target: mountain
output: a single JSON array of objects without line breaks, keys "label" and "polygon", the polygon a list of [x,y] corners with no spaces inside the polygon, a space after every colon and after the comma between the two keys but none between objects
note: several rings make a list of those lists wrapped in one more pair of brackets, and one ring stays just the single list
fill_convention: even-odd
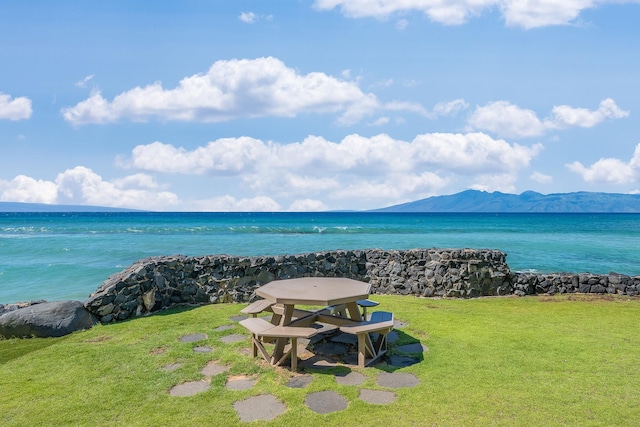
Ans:
[{"label": "mountain", "polygon": [[64,205],[50,204],[32,203],[10,202],[0,202],[0,212],[82,212],[135,212],[135,210],[128,209],[80,205]]},{"label": "mountain", "polygon": [[496,192],[489,193],[484,191],[468,190],[453,195],[437,196],[407,203],[374,210],[374,212],[443,212],[528,213],[640,213],[640,194],[627,194],[584,192],[562,193],[544,195],[533,191],[527,191],[519,195]]}]

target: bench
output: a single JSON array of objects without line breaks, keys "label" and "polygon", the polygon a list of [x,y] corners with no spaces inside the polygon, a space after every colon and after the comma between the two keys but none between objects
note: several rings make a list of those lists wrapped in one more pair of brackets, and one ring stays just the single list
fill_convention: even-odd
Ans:
[{"label": "bench", "polygon": [[368,299],[364,299],[362,300],[358,300],[356,304],[362,308],[362,316],[366,321],[367,319],[367,308],[375,307],[379,305],[379,302],[370,300]]},{"label": "bench", "polygon": [[[288,326],[275,326],[271,323],[261,318],[254,317],[242,320],[238,322],[252,333],[252,338],[253,356],[256,357],[259,350],[263,358],[271,364],[276,366],[281,364],[289,355],[291,359],[291,369],[296,372],[297,366],[297,338],[309,338],[317,334],[317,330],[313,328]],[[268,353],[263,343],[263,338],[288,338],[291,342],[291,347],[280,359],[276,361],[273,356]]]},{"label": "bench", "polygon": [[[387,334],[394,328],[394,317],[392,312],[377,311],[371,314],[370,320],[348,325],[344,325],[339,328],[342,332],[356,335],[358,340],[358,367],[363,368],[371,364],[387,352]],[[373,342],[369,333],[378,333],[377,341]],[[367,355],[371,358],[367,362]]]},{"label": "bench", "polygon": [[263,312],[269,310],[274,303],[268,300],[264,299],[260,299],[255,301],[240,311],[241,313],[246,314],[250,314],[254,317],[257,317],[258,314]]}]

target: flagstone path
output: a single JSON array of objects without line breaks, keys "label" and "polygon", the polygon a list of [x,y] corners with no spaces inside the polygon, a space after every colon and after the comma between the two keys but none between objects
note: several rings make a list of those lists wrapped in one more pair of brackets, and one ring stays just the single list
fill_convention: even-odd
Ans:
[{"label": "flagstone path", "polygon": [[[355,336],[341,333],[330,325],[317,325],[319,333],[310,340],[299,340],[298,354],[301,359],[299,365],[301,370],[310,370],[320,374],[323,370],[344,367],[343,363],[357,364],[357,355],[352,352],[357,343]],[[273,419],[287,410],[286,404],[278,400],[275,395],[263,394],[236,401],[233,406],[241,422]],[[215,360],[211,360],[200,370],[201,380],[183,382],[172,387],[169,391],[170,396],[187,397],[208,391],[211,387],[211,378],[228,372],[231,368]],[[427,347],[419,343],[392,346],[399,338],[398,331],[392,331],[386,338],[393,352],[384,359],[387,365],[397,368],[419,363],[422,353],[428,351]],[[321,414],[326,414],[343,410],[348,407],[349,401],[337,391],[325,390],[306,394],[305,404],[311,411]],[[381,371],[374,376],[376,386],[392,389],[414,387],[421,381],[411,373]],[[370,404],[383,405],[392,404],[398,398],[392,390],[375,390],[361,387],[359,391],[359,399]],[[336,383],[341,386],[359,387],[372,378],[362,372],[339,369],[334,375]],[[226,377],[225,389],[239,391],[251,389],[257,382],[256,376],[237,374]],[[206,333],[193,333],[177,338],[181,343],[200,343],[193,348],[193,353],[212,353],[216,349],[206,343],[198,342],[210,339]],[[313,382],[315,375],[292,373],[292,377],[286,382],[285,387],[303,389]],[[248,340],[248,334],[231,333],[218,339],[221,343],[230,344]],[[183,365],[182,360],[164,365],[161,369],[168,372],[177,370]],[[237,326],[233,324],[217,326],[214,332],[234,331]],[[252,357],[251,348],[242,348],[237,351],[244,356]],[[395,321],[395,329],[407,326],[406,322]],[[236,323],[247,316],[234,316],[229,319]],[[164,347],[151,352],[153,354],[164,354]],[[311,353],[307,347],[313,348]]]}]

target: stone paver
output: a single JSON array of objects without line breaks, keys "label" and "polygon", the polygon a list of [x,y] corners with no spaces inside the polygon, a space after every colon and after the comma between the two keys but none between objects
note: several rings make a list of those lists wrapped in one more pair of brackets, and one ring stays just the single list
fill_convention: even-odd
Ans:
[{"label": "stone paver", "polygon": [[346,374],[335,374],[335,378],[337,383],[343,385],[348,385],[353,386],[362,384],[368,377],[364,374],[357,372],[353,371]]},{"label": "stone paver", "polygon": [[188,334],[181,337],[180,337],[179,341],[185,343],[195,342],[207,339],[207,335],[202,333],[195,333],[191,334]]},{"label": "stone paver", "polygon": [[193,348],[193,351],[197,353],[208,353],[213,351],[213,348],[208,346],[197,346]]},{"label": "stone paver", "polygon": [[257,379],[249,377],[248,376],[240,375],[241,376],[230,377],[226,384],[226,388],[230,390],[245,390],[251,388],[255,383]]},{"label": "stone paver", "polygon": [[174,363],[172,364],[168,364],[163,366],[163,370],[168,371],[173,371],[177,369],[182,366],[182,363]]},{"label": "stone paver", "polygon": [[383,372],[377,375],[377,384],[384,387],[397,388],[414,387],[419,383],[419,379],[415,375],[408,373],[400,373],[398,372],[392,373]]},{"label": "stone paver", "polygon": [[334,336],[329,339],[331,342],[338,343],[353,345],[357,345],[357,335],[351,334],[341,333]]},{"label": "stone paver", "polygon": [[238,322],[247,318],[247,316],[243,315],[234,315],[236,316],[231,316],[230,319],[231,321]]},{"label": "stone paver", "polygon": [[222,326],[218,326],[213,330],[219,332],[229,330],[234,328],[236,326],[232,325],[224,325]]},{"label": "stone paver", "polygon": [[313,376],[311,375],[300,375],[292,378],[285,384],[287,387],[294,388],[304,388],[308,385],[313,381]]},{"label": "stone paver", "polygon": [[326,343],[321,343],[314,346],[314,353],[321,355],[334,356],[347,354],[349,348],[345,345],[337,343],[328,342]]},{"label": "stone paver", "polygon": [[399,320],[394,320],[394,328],[400,329],[406,327],[408,324],[409,323]]},{"label": "stone paver", "polygon": [[229,367],[221,365],[220,365],[215,361],[211,361],[207,363],[207,365],[201,370],[201,374],[208,377],[214,376],[227,371],[229,370]]},{"label": "stone paver", "polygon": [[360,391],[359,398],[364,401],[372,404],[376,404],[380,405],[392,403],[396,400],[396,396],[393,392],[387,391],[374,390],[362,389]]},{"label": "stone paver", "polygon": [[205,381],[191,381],[176,385],[170,389],[169,394],[172,396],[178,396],[182,397],[191,396],[206,391],[210,388],[210,383]]},{"label": "stone paver", "polygon": [[393,330],[387,334],[387,342],[388,344],[392,344],[398,341],[399,337],[399,333],[397,331],[393,331]]},{"label": "stone paver", "polygon": [[324,391],[320,392],[317,392],[307,395],[305,399],[305,404],[313,411],[320,414],[326,414],[343,410],[347,408],[348,404],[347,400],[341,395],[332,391]]},{"label": "stone paver", "polygon": [[276,396],[270,395],[261,395],[257,396],[253,396],[241,401],[236,401],[234,404],[234,408],[242,422],[249,422],[259,420],[271,420],[275,418],[286,410],[286,406],[277,400]]},{"label": "stone paver", "polygon": [[234,334],[230,334],[232,335],[227,335],[220,338],[220,342],[221,341],[228,344],[243,341],[248,337],[246,335]]},{"label": "stone paver", "polygon": [[420,363],[420,360],[414,357],[397,355],[393,355],[388,357],[387,355],[386,360],[389,365],[397,368],[410,366],[415,364]]},{"label": "stone paver", "polygon": [[413,344],[408,344],[400,346],[395,347],[395,350],[397,350],[404,353],[422,353],[427,350],[426,346],[425,346],[420,343],[411,343]]}]

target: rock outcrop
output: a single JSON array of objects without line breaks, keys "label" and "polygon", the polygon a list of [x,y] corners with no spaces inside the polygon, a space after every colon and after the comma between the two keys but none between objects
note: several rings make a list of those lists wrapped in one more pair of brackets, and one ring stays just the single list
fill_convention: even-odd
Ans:
[{"label": "rock outcrop", "polygon": [[5,312],[0,317],[0,335],[6,338],[17,337],[60,337],[78,330],[89,329],[97,322],[96,317],[89,312],[80,301],[58,301],[54,302],[41,302]]}]

